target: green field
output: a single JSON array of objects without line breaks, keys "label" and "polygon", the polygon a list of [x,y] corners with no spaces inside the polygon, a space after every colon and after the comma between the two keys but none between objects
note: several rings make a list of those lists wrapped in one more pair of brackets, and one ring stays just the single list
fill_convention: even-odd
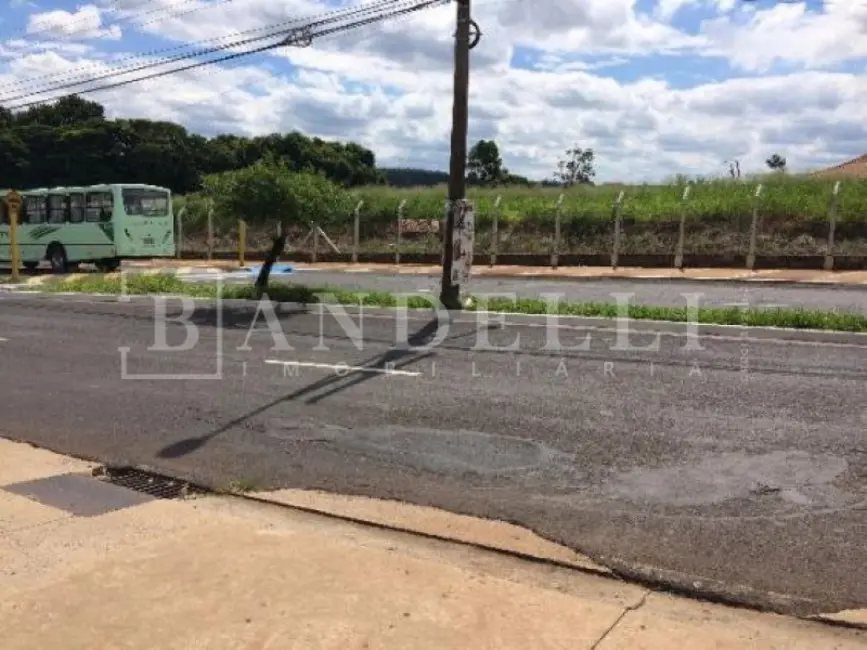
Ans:
[{"label": "green field", "polygon": [[[576,187],[563,191],[557,188],[527,188],[471,189],[468,196],[475,201],[477,225],[477,251],[482,254],[491,249],[491,222],[498,215],[501,253],[548,253],[552,248],[557,201],[562,191],[560,253],[609,254],[613,245],[614,201],[621,191],[625,192],[622,205],[623,235],[621,253],[665,254],[675,251],[680,215],[686,213],[685,253],[742,254],[747,251],[756,184],[761,181],[764,189],[757,204],[759,213],[757,254],[809,255],[824,254],[827,240],[829,209],[834,181],[776,175],[748,181],[715,180],[692,183],[688,200],[682,201],[684,184],[663,185]],[[398,207],[405,200],[404,218],[417,221],[441,219],[447,194],[445,187],[400,189],[385,187],[365,187],[348,190],[353,201],[363,201],[361,212],[361,251],[393,251]],[[867,255],[867,182],[842,181],[838,202],[838,223],[835,254]],[[186,206],[185,250],[203,250],[205,246],[205,202],[200,195],[179,198],[176,208]],[[409,232],[413,227],[404,227],[403,252],[437,252],[441,243],[436,232]],[[217,249],[233,249],[237,241],[236,219],[245,215],[214,215]],[[338,215],[322,227],[341,249],[350,249],[352,232],[352,214]],[[248,223],[248,246],[261,247],[275,224]],[[493,207],[500,196],[499,210]]]}]

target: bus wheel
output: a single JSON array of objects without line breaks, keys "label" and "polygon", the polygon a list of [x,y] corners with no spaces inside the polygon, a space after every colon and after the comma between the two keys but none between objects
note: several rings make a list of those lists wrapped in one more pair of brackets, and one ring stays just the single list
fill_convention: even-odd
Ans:
[{"label": "bus wheel", "polygon": [[121,265],[121,261],[116,258],[109,258],[100,260],[96,263],[96,267],[100,272],[109,273],[116,271]]},{"label": "bus wheel", "polygon": [[51,267],[53,273],[60,274],[67,272],[68,265],[66,253],[62,245],[58,244],[52,244],[49,248],[47,257],[48,257]]},{"label": "bus wheel", "polygon": [[38,262],[28,261],[27,262],[23,262],[22,264],[25,270],[29,271],[33,271],[37,269],[38,267]]}]

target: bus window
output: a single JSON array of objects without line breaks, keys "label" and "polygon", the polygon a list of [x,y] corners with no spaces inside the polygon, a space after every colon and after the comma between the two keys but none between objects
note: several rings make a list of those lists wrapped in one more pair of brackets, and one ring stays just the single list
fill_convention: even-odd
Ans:
[{"label": "bus window", "polygon": [[86,220],[89,222],[110,221],[112,216],[113,206],[112,194],[109,192],[97,192],[93,193],[88,193],[86,197]]},{"label": "bus window", "polygon": [[0,199],[0,224],[9,224],[9,220],[8,207],[5,201],[5,197],[2,199]]},{"label": "bus window", "polygon": [[83,194],[78,193],[69,195],[69,210],[70,222],[75,223],[80,223],[84,221],[85,209],[85,202]]},{"label": "bus window", "polygon": [[25,196],[22,204],[21,223],[44,223],[47,217],[46,202],[46,197],[42,196]]},{"label": "bus window", "polygon": [[167,217],[169,214],[169,196],[167,192],[152,189],[126,188],[122,190],[125,213],[130,216],[149,217]]},{"label": "bus window", "polygon": [[66,208],[66,197],[63,195],[53,194],[48,196],[49,222],[52,223],[65,223],[67,219]]}]

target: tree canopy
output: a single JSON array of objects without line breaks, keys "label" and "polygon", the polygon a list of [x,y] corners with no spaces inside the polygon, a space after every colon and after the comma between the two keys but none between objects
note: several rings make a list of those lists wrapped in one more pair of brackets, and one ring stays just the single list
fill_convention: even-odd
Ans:
[{"label": "tree canopy", "polygon": [[241,216],[256,224],[278,221],[290,226],[305,222],[324,226],[330,219],[341,218],[351,211],[353,205],[348,194],[342,187],[327,179],[322,173],[306,172],[295,172],[282,160],[269,155],[250,166],[234,171],[208,175],[204,179],[203,195],[212,200],[217,214]]},{"label": "tree canopy", "polygon": [[766,160],[766,165],[772,170],[781,172],[785,171],[787,163],[786,159],[780,155],[775,153]]},{"label": "tree canopy", "polygon": [[[253,137],[224,134],[208,137],[193,133],[173,122],[144,119],[108,119],[102,104],[70,94],[51,104],[37,105],[16,113],[0,106],[0,186],[27,189],[39,187],[72,186],[106,183],[145,183],[168,187],[176,194],[190,194],[203,190],[207,177],[244,170],[264,160],[272,161],[268,166],[255,168],[261,172],[277,169],[298,174],[314,174],[344,188],[385,183],[397,186],[429,186],[448,183],[448,172],[408,168],[377,168],[374,152],[356,143],[328,141],[294,132]],[[505,167],[496,141],[479,140],[469,151],[466,180],[473,185],[534,185],[529,179],[510,173]],[[588,150],[573,171],[578,183],[592,175],[592,153]]]},{"label": "tree canopy", "polygon": [[582,149],[576,145],[566,151],[566,155],[565,159],[561,159],[558,164],[558,168],[555,174],[555,178],[566,187],[570,187],[576,184],[592,184],[595,176],[595,154],[593,149]]},{"label": "tree canopy", "polygon": [[183,194],[201,189],[203,178],[209,174],[240,170],[270,156],[280,160],[290,171],[322,173],[328,180],[345,187],[383,183],[385,176],[376,168],[375,153],[356,143],[331,142],[305,136],[297,132],[249,138],[235,135],[220,135],[210,138],[188,132],[183,126],[171,122],[142,119],[107,119],[101,104],[72,95],[50,105],[40,105],[15,113],[0,107],[0,184],[7,187],[27,188],[119,182],[154,184],[170,188],[174,193]]}]

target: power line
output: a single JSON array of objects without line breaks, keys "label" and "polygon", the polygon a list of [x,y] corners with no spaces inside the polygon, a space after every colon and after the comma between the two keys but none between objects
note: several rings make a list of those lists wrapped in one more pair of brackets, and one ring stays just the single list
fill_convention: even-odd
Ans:
[{"label": "power line", "polygon": [[[453,0],[423,0],[399,9],[394,9],[351,22],[347,24],[317,29],[323,21],[298,27],[285,34],[282,40],[240,52],[236,52],[228,55],[146,75],[82,90],[75,93],[79,95],[117,88],[136,83],[228,61],[286,46],[308,47],[314,39],[357,28],[376,22],[384,21],[396,17],[441,5],[449,4]],[[11,110],[18,110],[53,101],[60,98],[59,97],[32,101],[26,103],[7,107]],[[395,5],[408,3],[391,1]],[[260,40],[267,37],[261,37],[255,40]]]},{"label": "power line", "polygon": [[[133,23],[135,28],[140,29],[171,18],[178,18],[234,1],[235,0],[215,0],[209,3],[181,11],[176,9],[201,0],[183,0],[174,6],[175,10],[162,8],[133,14],[124,19],[128,22],[154,14],[158,14],[149,20]],[[27,88],[37,85],[44,80],[78,72],[85,72],[96,67],[100,63],[92,61],[67,71],[46,74],[26,79],[20,79],[2,84],[0,84],[0,89]],[[89,40],[93,41],[101,39],[111,35],[111,31],[105,28],[116,26],[125,20],[121,20],[98,26],[103,31]],[[88,31],[90,28],[83,29],[65,33],[44,40],[49,42]],[[54,29],[50,27],[28,34],[32,36]],[[121,61],[140,56],[148,56],[144,54],[121,57]],[[82,22],[78,20],[68,24],[67,26]],[[179,48],[165,48],[168,49],[181,49],[184,45]],[[112,6],[116,8],[116,3]]]},{"label": "power line", "polygon": [[[346,11],[346,8],[330,10],[306,19],[295,19],[257,28],[234,32],[221,36],[198,40],[179,45],[153,49],[142,53],[125,55],[115,60],[115,64],[184,50],[194,46],[209,43],[214,43],[228,39],[294,25],[305,20],[322,19]],[[19,80],[0,85],[0,89],[13,88],[24,88],[34,86],[40,86],[42,81],[66,76],[79,77],[84,76],[90,70],[97,66],[100,62],[90,62],[65,71],[44,74],[25,80]],[[172,16],[176,17],[200,10],[200,8]],[[370,5],[385,4],[381,1]],[[220,0],[221,3],[234,0]],[[390,3],[395,0],[385,0]]]},{"label": "power line", "polygon": [[411,0],[380,0],[368,5],[363,5],[353,9],[328,12],[322,17],[318,16],[306,19],[298,19],[284,23],[260,28],[256,31],[271,30],[263,35],[234,41],[209,48],[205,48],[154,61],[133,65],[121,66],[99,75],[77,80],[62,80],[40,88],[2,99],[3,103],[14,102],[55,91],[73,88],[94,82],[113,78],[189,59],[249,45],[258,42],[279,37],[287,33],[286,25],[305,23],[304,28],[311,29],[330,23],[344,21],[351,17],[368,14],[386,9],[394,9],[406,4]]}]

